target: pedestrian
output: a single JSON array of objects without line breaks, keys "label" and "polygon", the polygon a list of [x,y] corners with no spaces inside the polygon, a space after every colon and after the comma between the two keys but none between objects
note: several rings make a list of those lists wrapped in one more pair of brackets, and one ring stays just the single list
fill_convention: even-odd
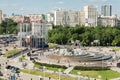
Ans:
[{"label": "pedestrian", "polygon": [[7,61],[6,64],[7,66]]},{"label": "pedestrian", "polygon": [[1,63],[0,65],[0,70],[1,68]]},{"label": "pedestrian", "polygon": [[18,72],[17,75],[19,77],[20,77]]}]

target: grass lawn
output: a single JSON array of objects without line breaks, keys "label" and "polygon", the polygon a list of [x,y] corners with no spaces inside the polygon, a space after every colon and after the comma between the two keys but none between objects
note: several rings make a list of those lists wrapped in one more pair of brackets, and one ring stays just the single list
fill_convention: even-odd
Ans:
[{"label": "grass lawn", "polygon": [[[44,76],[44,72],[37,71],[33,70],[29,70],[24,69],[20,70],[21,72],[31,74],[33,75]],[[58,74],[53,74],[45,72],[45,77],[51,77],[53,79],[58,79],[59,75],[58,77]],[[66,76],[62,76],[61,74],[60,78],[61,76],[61,80],[77,80],[77,78],[73,78]]]},{"label": "grass lawn", "polygon": [[8,51],[3,55],[6,57],[7,57],[16,53],[22,50],[20,49],[14,49],[9,51]]},{"label": "grass lawn", "polygon": [[8,79],[4,79],[0,78],[0,80],[6,80]]},{"label": "grass lawn", "polygon": [[46,66],[47,70],[57,71],[58,73],[59,69],[61,70],[62,73],[65,69],[62,68],[57,69],[59,68],[47,67]]},{"label": "grass lawn", "polygon": [[47,44],[49,45],[49,48],[54,48],[58,45],[57,44],[51,43]]},{"label": "grass lawn", "polygon": [[22,60],[27,60],[25,55],[23,55],[19,58]]},{"label": "grass lawn", "polygon": [[119,51],[120,49],[120,48],[113,48],[114,51]]},{"label": "grass lawn", "polygon": [[100,71],[84,71],[74,70],[69,73],[78,75],[77,72],[78,72],[82,73],[80,75],[84,76],[88,76],[94,78],[98,78],[99,74],[101,76],[102,80],[106,80],[107,77],[107,80],[111,80],[109,79],[120,77],[120,73],[110,70]]}]

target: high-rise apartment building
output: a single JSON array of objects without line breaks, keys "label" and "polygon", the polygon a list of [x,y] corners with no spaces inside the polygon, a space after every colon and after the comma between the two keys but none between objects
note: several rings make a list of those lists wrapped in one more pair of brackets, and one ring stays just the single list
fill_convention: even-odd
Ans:
[{"label": "high-rise apartment building", "polygon": [[54,25],[61,25],[70,26],[74,26],[78,24],[79,24],[79,17],[78,19],[79,15],[79,11],[65,10],[57,10],[55,11],[54,12]]},{"label": "high-rise apartment building", "polygon": [[101,7],[101,14],[104,16],[112,16],[112,6],[110,5],[105,5]]},{"label": "high-rise apartment building", "polygon": [[0,10],[0,25],[2,22],[2,10]]},{"label": "high-rise apartment building", "polygon": [[85,17],[85,26],[97,26],[97,15],[98,17],[97,7],[92,5],[88,6],[86,6],[84,7]]},{"label": "high-rise apartment building", "polygon": [[79,16],[79,24],[81,25],[85,25],[85,12],[84,11],[80,11]]}]

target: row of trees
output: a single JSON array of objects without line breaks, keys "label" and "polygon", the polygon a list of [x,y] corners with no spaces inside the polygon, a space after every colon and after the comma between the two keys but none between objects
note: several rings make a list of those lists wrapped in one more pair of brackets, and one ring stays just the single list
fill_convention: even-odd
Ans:
[{"label": "row of trees", "polygon": [[6,19],[8,20],[2,21],[2,23],[0,25],[0,34],[13,34],[17,33],[17,23],[10,19]]},{"label": "row of trees", "polygon": [[74,43],[77,39],[80,43],[80,45],[90,46],[93,45],[108,46],[109,44],[109,46],[113,45],[120,46],[120,27],[109,27],[111,26],[106,27],[102,26],[92,27],[79,26],[73,27],[67,27],[59,26],[55,26],[54,29],[49,31],[48,34],[48,41],[52,43],[63,44],[71,44],[71,41],[74,41]]}]

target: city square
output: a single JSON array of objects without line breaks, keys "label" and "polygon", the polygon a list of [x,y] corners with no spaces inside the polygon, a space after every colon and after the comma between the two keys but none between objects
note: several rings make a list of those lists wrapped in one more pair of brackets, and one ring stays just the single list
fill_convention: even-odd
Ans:
[{"label": "city square", "polygon": [[99,0],[85,0],[79,1],[81,0],[72,1],[67,0],[51,1],[31,1],[33,0],[25,1],[27,0],[21,1],[14,0],[4,1],[1,0],[0,3],[0,80],[120,80],[120,13],[119,6],[120,1],[116,0],[117,1]]},{"label": "city square", "polygon": [[[34,48],[30,49],[29,45],[28,48],[31,50],[26,49],[25,47],[18,47],[18,45],[16,43],[18,43],[18,41],[15,41],[15,43],[10,45],[10,44],[7,46],[1,45],[2,53],[7,53],[5,52],[11,51],[17,48],[18,50],[18,48],[22,50],[24,50],[23,51],[16,55],[14,55],[10,57],[1,56],[2,60],[4,60],[4,62],[1,61],[1,72],[6,73],[6,75],[4,73],[4,77],[2,78],[8,79],[6,78],[10,75],[16,75],[14,76],[18,78],[17,79],[20,79],[21,76],[21,79],[25,77],[25,78],[29,80],[30,78],[35,79],[42,79],[44,75],[34,76],[37,74],[32,74],[33,76],[30,76],[30,74],[26,74],[26,72],[24,73],[24,70],[28,70],[28,73],[33,70],[34,71],[39,71],[43,73],[44,74],[44,68],[46,68],[45,74],[49,74],[47,73],[57,75],[58,79],[59,78],[59,74],[62,76],[67,76],[71,77],[70,80],[73,78],[73,80],[78,78],[78,75],[80,75],[80,80],[83,79],[83,80],[86,79],[94,80],[96,78],[89,77],[88,75],[84,76],[78,70],[79,74],[75,75],[75,74],[76,73],[72,74],[72,69],[73,71],[76,66],[89,67],[100,67],[104,69],[105,67],[109,67],[110,69],[119,73],[119,68],[117,68],[117,66],[120,67],[117,65],[119,62],[119,51],[116,51],[115,53],[114,49],[119,49],[119,47],[101,47],[97,46],[85,47],[74,46],[71,50],[71,46],[65,45],[57,45],[56,47],[52,48]],[[40,68],[36,67],[35,66],[34,62],[41,63],[43,63],[43,65],[47,64],[58,65],[58,64],[61,66],[66,66],[65,69],[60,68],[62,70],[59,73],[59,67],[58,69],[52,68],[54,69],[49,69],[49,67],[47,66],[41,66]],[[4,68],[8,65],[14,66],[16,67],[22,70],[23,70],[23,74],[22,72],[19,73],[20,77],[18,77],[17,74],[17,73],[12,72],[8,69],[6,69]],[[46,80],[49,80],[49,76],[48,78],[46,75]],[[25,51],[24,53],[25,49],[27,50],[26,53]],[[97,78],[98,79],[99,79],[98,75]],[[26,66],[23,65],[26,64]],[[7,76],[7,73],[9,75]],[[50,79],[51,80],[52,80],[52,78]],[[24,54],[24,58],[23,56]],[[22,75],[24,74],[24,76]],[[30,77],[27,77],[28,76]],[[62,80],[62,77],[61,78]]]}]

